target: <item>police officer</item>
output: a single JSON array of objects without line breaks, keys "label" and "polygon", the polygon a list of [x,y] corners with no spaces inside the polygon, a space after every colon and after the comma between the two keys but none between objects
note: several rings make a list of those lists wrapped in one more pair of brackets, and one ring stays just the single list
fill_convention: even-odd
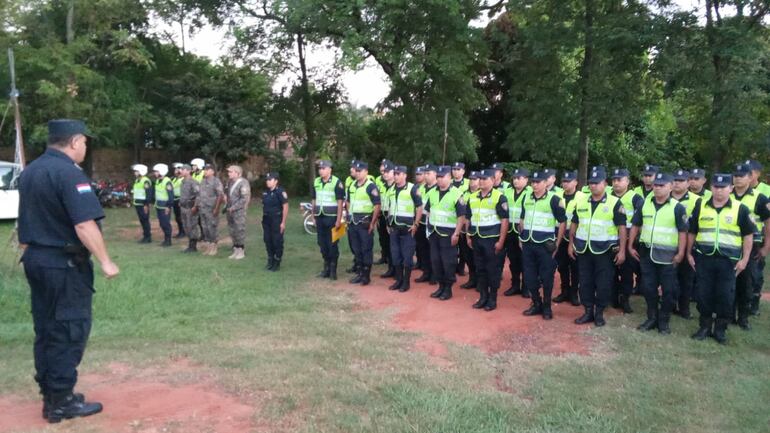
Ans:
[{"label": "police officer", "polygon": [[649,164],[646,164],[643,169],[642,174],[642,185],[635,187],[633,191],[645,198],[652,192],[653,184],[656,175],[660,170],[658,166]]},{"label": "police officer", "polygon": [[503,179],[504,173],[505,168],[503,163],[496,162],[492,164],[491,168],[494,172],[494,189],[500,189],[503,193],[506,189],[511,188],[511,184]]},{"label": "police officer", "polygon": [[480,294],[479,300],[473,304],[473,308],[491,311],[496,309],[497,301],[497,292],[499,288],[505,257],[504,253],[505,239],[508,231],[509,217],[508,203],[505,196],[500,189],[494,187],[496,169],[487,169],[479,173],[480,183],[480,189],[478,193],[471,195],[466,208],[466,218],[471,245],[473,250],[477,276],[477,289]]},{"label": "police officer", "polygon": [[580,298],[585,310],[584,314],[574,321],[577,325],[593,322],[597,326],[604,326],[606,322],[603,313],[608,304],[616,266],[622,265],[625,259],[626,233],[626,220],[625,211],[619,199],[606,192],[606,172],[596,170],[591,172],[588,181],[591,194],[577,202],[570,230],[570,245],[568,251],[571,258],[577,258],[580,282]]},{"label": "police officer", "polygon": [[374,182],[368,178],[368,163],[361,161],[357,161],[355,169],[357,178],[356,182],[352,184],[348,194],[348,209],[350,209],[350,223],[349,234],[355,259],[356,276],[350,280],[351,284],[369,285],[371,276],[371,268],[373,260],[373,234],[376,229],[380,213],[381,198]]},{"label": "police officer", "polygon": [[[551,320],[553,316],[551,306],[552,293],[556,263],[555,258],[559,245],[562,241],[565,230],[566,215],[564,201],[552,191],[548,189],[547,179],[552,174],[544,172],[534,172],[531,178],[532,192],[525,195],[521,203],[521,220],[519,224],[520,240],[522,244],[522,261],[525,286],[531,295],[532,303],[528,309],[523,312],[524,316],[542,315],[544,320]],[[539,289],[542,283],[543,293],[541,298]]]},{"label": "police officer", "polygon": [[[764,284],[764,272],[766,260],[764,256],[758,259],[758,268],[753,279],[753,294],[750,309],[750,314],[754,315],[758,315],[761,295]],[[751,187],[766,197],[770,198],[770,185],[763,181],[761,181],[763,168],[762,164],[755,160],[748,160],[744,163],[750,165],[752,174]]]},{"label": "police officer", "polygon": [[[642,274],[641,282],[647,306],[647,318],[637,329],[647,331],[657,328],[661,334],[671,334],[669,323],[674,304],[677,287],[677,266],[684,261],[687,241],[688,217],[684,206],[671,197],[673,176],[658,172],[653,183],[653,192],[644,202],[642,209],[634,214],[628,242],[629,254],[640,261]],[[638,251],[633,242],[641,232]],[[661,295],[657,295],[659,285]]]},{"label": "police officer", "polygon": [[[427,216],[427,210],[422,215],[420,222],[420,226],[415,237],[417,258],[423,274],[414,281],[418,283],[427,282],[430,284],[435,284],[436,280],[432,272],[431,249],[428,239]],[[427,197],[430,192],[436,187],[436,166],[430,164],[423,166],[423,173],[424,183],[420,189],[420,193],[421,197]]]},{"label": "police officer", "polygon": [[711,185],[712,198],[708,199],[704,197],[698,200],[690,220],[687,251],[689,264],[695,269],[698,291],[699,328],[691,338],[701,341],[708,337],[712,337],[721,344],[727,343],[726,330],[733,314],[733,306],[735,295],[736,276],[744,272],[750,258],[756,227],[751,219],[749,207],[730,197],[732,190],[732,175],[716,173],[712,176]]},{"label": "police officer", "polygon": [[[634,291],[635,279],[638,283],[640,272],[640,265],[638,260],[632,257],[626,257],[626,260],[616,270],[615,278],[611,293],[611,303],[613,307],[622,309],[625,315],[633,312],[630,303],[630,297]],[[629,190],[629,171],[624,168],[615,168],[612,174],[612,195],[620,199],[626,214],[626,231],[630,230],[633,216],[640,210],[644,203],[644,197],[634,191]]]},{"label": "police officer", "polygon": [[251,188],[248,180],[243,177],[243,171],[241,166],[237,165],[232,165],[227,168],[229,183],[227,190],[226,200],[226,211],[229,233],[231,237],[233,246],[233,253],[227,258],[237,260],[245,259],[246,223],[247,212],[251,196]]},{"label": "police officer", "polygon": [[[693,288],[695,280],[695,275],[693,270],[689,265],[685,259],[677,265],[677,279],[678,283],[675,298],[674,313],[685,319],[691,319],[690,307],[690,303],[693,296]],[[679,169],[674,172],[672,186],[671,197],[679,202],[685,209],[688,221],[700,196],[688,190],[688,186],[690,177],[690,173],[685,170]]]},{"label": "police officer", "polygon": [[338,229],[342,224],[343,205],[345,198],[345,189],[341,180],[332,174],[332,163],[327,160],[318,161],[318,175],[315,179],[312,194],[313,215],[317,231],[317,240],[324,263],[323,270],[316,276],[323,278],[337,279],[337,269],[339,254],[338,241],[332,241],[332,229]]},{"label": "police officer", "polygon": [[522,206],[521,205],[524,198],[527,194],[531,193],[532,189],[529,185],[529,170],[525,168],[515,168],[512,174],[512,187],[504,189],[504,194],[508,203],[509,213],[509,228],[505,247],[506,253],[509,263],[509,269],[511,276],[511,286],[504,292],[504,296],[513,296],[520,293],[524,297],[529,299],[530,295],[527,287],[523,287],[522,280],[522,255],[521,246],[519,240],[519,232]]},{"label": "police officer", "polygon": [[219,213],[225,200],[223,186],[220,180],[216,176],[214,167],[210,164],[206,164],[203,168],[204,177],[200,184],[200,188],[194,211],[199,217],[202,231],[202,255],[216,256],[218,248],[218,235]]},{"label": "police officer", "polygon": [[546,179],[545,179],[547,191],[552,192],[561,198],[563,195],[563,190],[560,186],[556,185],[556,181],[557,171],[552,168],[545,168],[542,172]]},{"label": "police officer", "polygon": [[[346,177],[344,185],[345,191],[345,198],[343,204],[347,213],[346,220],[349,220],[349,210],[347,207],[348,199],[348,195],[351,185],[356,182],[356,174],[355,169],[357,162],[356,158],[350,161],[349,170],[349,175]],[[355,258],[353,258],[353,263],[350,268],[346,269],[346,273],[359,273],[355,268]],[[351,253],[353,250],[351,237],[347,236],[348,243]]]},{"label": "police officer", "polygon": [[[476,287],[476,269],[475,262],[473,259],[473,251],[468,243],[469,237],[467,231],[467,224],[465,224],[460,235],[460,241],[458,242],[459,250],[459,255],[463,257],[463,261],[468,267],[468,280],[460,286],[463,289],[471,289]],[[479,176],[477,171],[471,171],[469,177],[468,190],[463,193],[463,200],[467,206],[470,196],[478,192],[479,188]]]},{"label": "police officer", "polygon": [[750,330],[749,317],[752,299],[755,295],[758,299],[762,293],[754,293],[754,282],[761,272],[760,267],[760,261],[767,255],[769,247],[768,240],[770,233],[770,211],[768,198],[751,187],[752,177],[750,164],[738,164],[733,174],[733,180],[734,186],[731,198],[742,203],[749,209],[750,215],[755,226],[752,251],[747,263],[746,270],[736,277],[735,309],[737,313],[737,323],[743,330]]},{"label": "police officer", "polygon": [[[579,276],[577,262],[568,255],[569,233],[568,225],[565,225],[565,233],[562,241],[559,245],[558,251],[556,257],[561,286],[561,293],[552,300],[556,303],[569,302],[574,306],[580,305],[578,298],[578,294]],[[562,181],[563,197],[565,205],[565,213],[567,224],[571,223],[572,216],[577,202],[584,197],[584,193],[577,189],[577,171],[565,171],[562,175]]]},{"label": "police officer", "polygon": [[196,158],[191,160],[190,164],[192,169],[192,173],[191,174],[193,179],[199,183],[202,183],[205,176],[204,170],[205,164],[204,160],[200,158]]},{"label": "police officer", "polygon": [[174,198],[174,186],[170,178],[167,177],[168,171],[168,165],[160,163],[153,166],[154,175],[156,179],[155,184],[155,206],[160,227],[164,235],[164,240],[161,244],[162,247],[171,247],[171,242],[172,231],[171,222],[171,210],[173,206]]},{"label": "police officer", "polygon": [[151,232],[149,206],[153,202],[154,190],[151,180],[147,176],[148,169],[146,165],[140,164],[134,164],[132,168],[135,178],[132,188],[132,202],[137,214],[143,232],[143,236],[138,243],[151,243]]},{"label": "police officer", "polygon": [[181,186],[184,178],[181,173],[181,168],[183,164],[178,162],[171,164],[174,169],[174,176],[171,180],[173,187],[174,196],[173,207],[174,216],[178,227],[178,232],[175,238],[181,238],[185,237],[185,232],[182,220],[182,217],[179,203],[181,195]]},{"label": "police officer", "polygon": [[191,166],[184,164],[180,170],[183,179],[180,191],[180,208],[183,222],[183,226],[188,237],[188,247],[182,252],[187,253],[197,252],[197,244],[201,235],[199,219],[197,212],[194,208],[200,192],[200,184],[192,178],[191,171]]},{"label": "police officer", "polygon": [[411,272],[413,267],[413,258],[415,250],[415,242],[414,237],[419,228],[419,221],[423,211],[423,202],[417,185],[407,182],[407,167],[398,165],[394,169],[395,176],[393,188],[389,189],[388,196],[384,199],[389,202],[388,228],[390,239],[391,262],[395,269],[395,276],[396,280],[388,289],[405,292],[410,289]]},{"label": "police officer", "polygon": [[457,246],[464,223],[465,207],[461,190],[452,186],[451,167],[447,166],[439,166],[437,170],[437,187],[430,191],[425,199],[425,211],[429,214],[428,221],[429,241],[431,250],[432,274],[440,286],[429,296],[443,300],[452,299],[452,287],[456,279],[455,275],[458,252]]},{"label": "police officer", "polygon": [[48,149],[21,173],[19,184],[19,207],[18,230],[19,242],[24,249],[22,261],[31,292],[31,307],[35,333],[34,350],[35,378],[43,398],[43,416],[50,423],[57,423],[64,419],[94,415],[102,410],[102,404],[87,402],[82,394],[73,392],[77,381],[77,368],[82,358],[92,325],[93,266],[90,256],[95,256],[106,278],[115,277],[120,271],[110,258],[99,225],[104,215],[98,199],[91,188],[89,179],[78,165],[85,159],[87,147],[86,126],[81,120],[51,120],[48,124]]},{"label": "police officer", "polygon": [[711,191],[705,187],[706,181],[706,173],[704,169],[699,168],[695,168],[690,171],[688,182],[689,191],[696,194],[700,197],[702,197],[708,200],[711,198]]},{"label": "police officer", "polygon": [[[421,270],[425,267],[422,262],[424,253],[423,251],[424,245],[421,245],[420,241],[421,237],[428,239],[425,235],[425,228],[424,223],[426,219],[424,212],[418,222],[418,229],[415,234],[415,243],[416,261],[414,267]],[[424,173],[425,165],[420,165],[415,167],[414,176],[414,185],[417,187],[421,197],[424,197],[425,191],[425,178]],[[423,234],[420,234],[421,230]]]},{"label": "police officer", "polygon": [[[465,164],[461,162],[454,162],[451,167],[452,181],[451,186],[457,188],[463,195],[469,190],[469,179],[465,178]],[[458,254],[458,259],[456,269],[456,275],[465,276],[465,269],[466,263],[465,258],[462,253]],[[457,245],[461,245],[464,238],[461,230],[461,238]]]},{"label": "police officer", "polygon": [[[378,239],[381,249],[381,256],[379,260],[373,264],[377,265],[384,264],[389,264],[390,253],[389,250],[389,237],[387,231],[387,220],[386,215],[388,210],[386,201],[381,200],[381,215],[383,217],[378,219],[378,224],[377,229]],[[389,188],[392,186],[393,178],[393,163],[387,159],[383,159],[379,167],[380,175],[375,178],[375,185],[377,186],[380,197],[385,197]],[[394,276],[390,265],[388,269],[381,277],[386,278]]]},{"label": "police officer", "polygon": [[267,270],[275,272],[279,270],[283,252],[285,227],[288,214],[288,195],[278,184],[280,175],[276,172],[269,172],[266,176],[266,189],[262,194],[263,210],[262,224],[264,241],[268,258],[266,268]]}]

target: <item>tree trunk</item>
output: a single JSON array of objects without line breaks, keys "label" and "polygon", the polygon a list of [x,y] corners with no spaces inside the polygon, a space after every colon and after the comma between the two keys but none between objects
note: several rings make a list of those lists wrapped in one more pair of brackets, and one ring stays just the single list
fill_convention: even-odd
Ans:
[{"label": "tree trunk", "polygon": [[579,78],[580,84],[580,92],[581,96],[580,101],[578,164],[579,179],[582,184],[586,184],[587,179],[589,152],[589,139],[590,115],[589,98],[590,100],[589,84],[591,77],[591,71],[593,60],[593,48],[594,43],[593,24],[594,16],[595,12],[593,0],[586,0],[584,21],[585,25],[584,36],[584,57],[581,65]]},{"label": "tree trunk", "polygon": [[[711,168],[715,173],[719,170],[723,162],[725,150],[722,143],[721,134],[722,125],[720,119],[725,101],[724,86],[726,67],[726,60],[721,56],[716,33],[721,25],[717,7],[712,0],[706,0],[706,39],[711,56],[712,64],[714,71],[714,80],[712,84],[712,104],[708,124],[708,139],[711,164]],[[717,17],[716,21],[714,18],[715,13]]]},{"label": "tree trunk", "polygon": [[309,84],[305,54],[305,44],[303,34],[297,33],[297,47],[301,73],[301,85],[303,112],[303,119],[305,127],[306,139],[306,176],[308,183],[308,194],[312,190],[315,177],[315,162],[316,140],[313,122],[311,94],[310,96]]},{"label": "tree trunk", "polygon": [[66,19],[66,43],[69,44],[73,41],[74,37],[74,6],[75,0],[69,0],[68,9]]}]

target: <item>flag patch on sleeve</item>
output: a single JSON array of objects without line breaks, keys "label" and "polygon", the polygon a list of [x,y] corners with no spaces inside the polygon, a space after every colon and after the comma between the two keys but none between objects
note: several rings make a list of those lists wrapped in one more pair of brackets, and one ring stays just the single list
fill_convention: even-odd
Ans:
[{"label": "flag patch on sleeve", "polygon": [[87,193],[91,193],[92,191],[91,186],[87,183],[83,183],[81,184],[77,184],[76,187],[78,193],[82,194]]}]

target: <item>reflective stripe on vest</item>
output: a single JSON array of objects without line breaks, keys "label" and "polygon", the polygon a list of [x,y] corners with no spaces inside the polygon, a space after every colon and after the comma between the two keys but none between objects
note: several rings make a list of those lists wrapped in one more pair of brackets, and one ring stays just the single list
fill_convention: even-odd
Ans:
[{"label": "reflective stripe on vest", "polygon": [[564,239],[569,243],[569,235],[572,219],[576,208],[576,204],[587,196],[581,191],[576,191],[574,197],[566,205],[565,210],[566,218],[566,223]]},{"label": "reflective stripe on vest", "polygon": [[541,243],[550,240],[555,240],[556,237],[554,228],[557,224],[556,219],[551,208],[551,200],[556,194],[550,190],[541,198],[536,200],[533,196],[533,193],[526,194],[522,205],[523,211],[523,229],[521,235],[521,240],[525,242],[532,240],[537,243]]},{"label": "reflective stripe on vest", "polygon": [[490,195],[484,198],[480,198],[481,192],[471,195],[468,205],[472,213],[469,232],[472,235],[484,238],[498,237],[500,234],[501,220],[497,214],[497,205],[503,195],[501,191],[497,189],[492,189]]},{"label": "reflective stripe on vest", "polygon": [[[748,207],[751,219],[755,224],[756,229],[753,237],[755,242],[762,243],[764,238],[763,234],[764,224],[760,217],[755,213],[757,200],[760,194],[754,189],[752,189],[751,193],[744,194],[739,201]],[[732,198],[738,200],[734,192]]]},{"label": "reflective stripe on vest", "polygon": [[458,220],[456,212],[456,204],[462,195],[462,191],[455,187],[450,187],[441,199],[439,187],[434,189],[429,193],[427,200],[430,204],[430,214],[428,218],[428,223],[430,228],[430,232],[436,232],[442,236],[447,236],[448,234],[440,232],[437,227],[441,228],[455,230]]},{"label": "reflective stripe on vest", "polygon": [[688,219],[692,214],[696,204],[699,198],[702,198],[698,194],[690,192],[686,192],[682,199],[678,200],[680,204],[682,204],[685,208]]},{"label": "reflective stripe on vest", "polygon": [[175,201],[179,199],[181,195],[181,186],[184,179],[183,177],[177,177],[172,180],[172,183],[174,187],[174,195]]},{"label": "reflective stripe on vest", "polygon": [[367,188],[372,182],[371,180],[367,179],[365,183],[359,187],[357,183],[353,183],[351,186],[350,201],[351,199],[351,213],[356,214],[370,214],[374,211],[374,206],[367,192]]},{"label": "reflective stripe on vest", "polygon": [[316,177],[314,182],[315,196],[315,205],[314,214],[317,216],[325,215],[330,216],[336,216],[338,207],[336,196],[336,187],[340,180],[335,176],[331,176],[329,182],[324,184],[321,177]]},{"label": "reflective stripe on vest", "polygon": [[722,209],[719,213],[711,206],[707,205],[707,200],[702,200],[699,210],[698,231],[696,238],[696,250],[703,254],[711,256],[717,253],[736,260],[740,260],[742,256],[742,238],[738,220],[739,211],[741,203],[736,200],[731,200],[731,207]]},{"label": "reflective stripe on vest", "polygon": [[635,196],[639,195],[634,191],[628,190],[623,196],[619,198],[625,210],[626,214],[626,228],[630,229],[632,225],[631,221],[635,212],[635,209],[633,203]]},{"label": "reflective stripe on vest", "polygon": [[167,190],[167,186],[171,183],[171,179],[167,177],[163,177],[161,180],[156,182],[155,187],[155,207],[158,209],[164,209],[168,207],[169,195]]},{"label": "reflective stripe on vest", "polygon": [[202,169],[192,174],[192,178],[199,183],[200,183],[203,181],[204,177],[204,172]]},{"label": "reflective stripe on vest", "polygon": [[660,208],[656,210],[654,199],[654,195],[651,194],[645,201],[642,211],[643,223],[641,229],[640,242],[646,245],[650,250],[650,258],[654,263],[663,264],[672,264],[674,258],[678,251],[679,243],[679,232],[677,228],[677,223],[675,215],[675,207],[678,202],[672,198],[664,205]]},{"label": "reflective stripe on vest", "polygon": [[613,211],[619,199],[611,195],[605,195],[604,201],[598,204],[595,211],[592,212],[591,196],[587,196],[580,200],[576,205],[575,211],[578,215],[579,223],[574,238],[574,247],[577,252],[582,254],[588,250],[592,253],[597,254],[601,254],[618,244],[618,230],[613,221]]},{"label": "reflective stripe on vest", "polygon": [[414,224],[415,210],[415,205],[411,194],[414,184],[407,182],[403,188],[396,195],[396,187],[389,188],[387,200],[389,203],[390,212],[388,216],[389,220],[392,224],[403,226],[411,226]]},{"label": "reflective stripe on vest", "polygon": [[506,189],[504,193],[508,202],[509,210],[509,221],[510,223],[509,232],[513,232],[517,233],[520,231],[518,226],[521,220],[522,207],[523,201],[525,196],[531,194],[532,190],[530,186],[526,186],[519,195],[515,199],[516,192],[514,188]]},{"label": "reflective stripe on vest", "polygon": [[146,182],[150,182],[146,176],[141,176],[135,180],[132,188],[133,202],[134,205],[144,205],[147,199],[145,187]]}]

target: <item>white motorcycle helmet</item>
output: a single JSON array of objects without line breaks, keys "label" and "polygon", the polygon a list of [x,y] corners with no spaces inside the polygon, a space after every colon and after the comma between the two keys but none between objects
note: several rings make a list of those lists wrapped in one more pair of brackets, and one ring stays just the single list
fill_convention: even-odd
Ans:
[{"label": "white motorcycle helmet", "polygon": [[195,166],[198,168],[196,169],[202,170],[205,165],[205,161],[203,159],[199,158],[194,158],[196,159],[192,159],[190,163],[191,166]]},{"label": "white motorcycle helmet", "polygon": [[172,166],[174,169],[178,169],[182,167],[184,165],[180,162],[174,162],[172,165]]},{"label": "white motorcycle helmet", "polygon": [[153,171],[157,172],[162,176],[166,176],[169,170],[168,165],[160,163],[159,164],[155,164],[153,167]]},{"label": "white motorcycle helmet", "polygon": [[140,176],[146,176],[148,171],[148,167],[146,165],[140,164],[135,164],[131,166],[131,170],[138,172]]}]

